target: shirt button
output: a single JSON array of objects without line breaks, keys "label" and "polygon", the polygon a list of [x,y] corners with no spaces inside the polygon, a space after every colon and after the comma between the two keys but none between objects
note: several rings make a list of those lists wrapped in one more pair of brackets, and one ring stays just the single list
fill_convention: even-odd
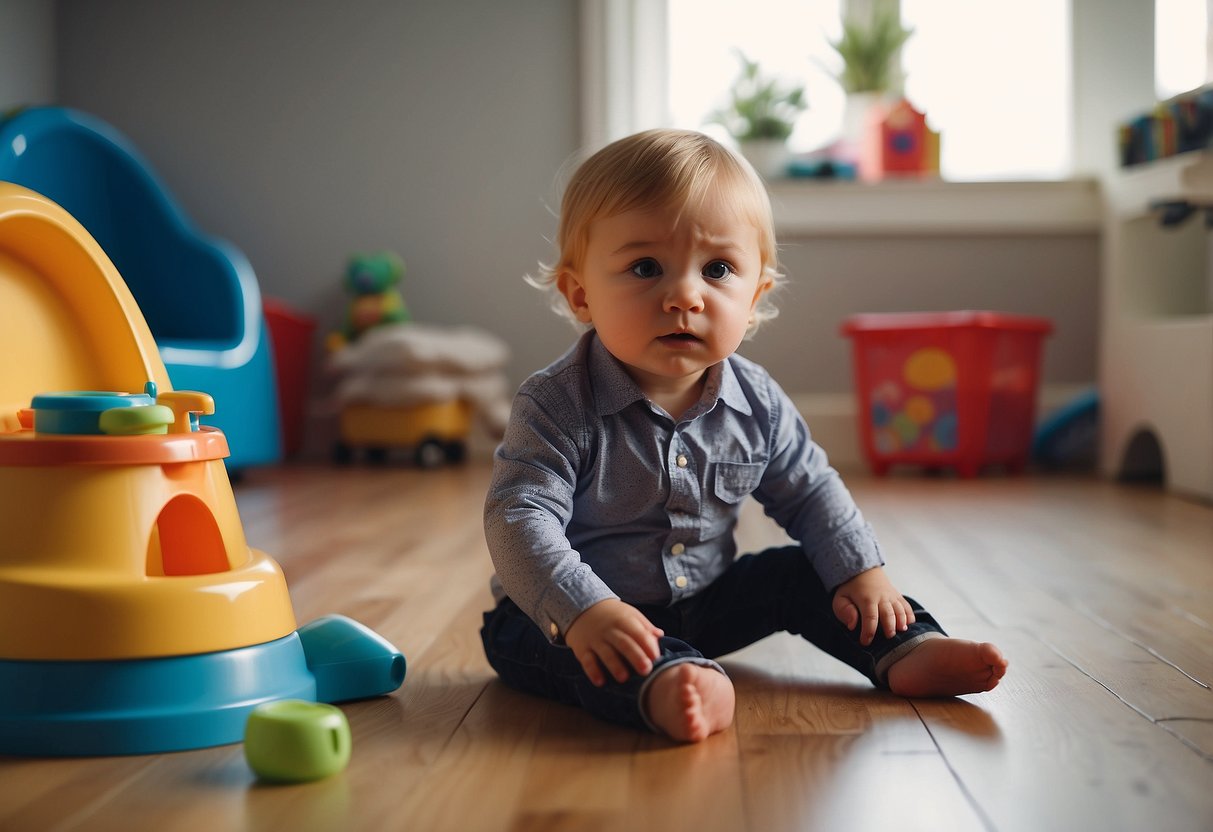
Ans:
[{"label": "shirt button", "polygon": [[685,468],[688,464],[688,458],[684,455],[679,455],[676,459],[677,466],[681,468]]},{"label": "shirt button", "polygon": [[686,550],[686,546],[680,542],[674,544],[671,548],[671,553],[676,556],[684,554]]},{"label": "shirt button", "polygon": [[679,588],[685,588],[688,584],[688,579],[684,576],[680,576],[675,579],[675,585]]}]

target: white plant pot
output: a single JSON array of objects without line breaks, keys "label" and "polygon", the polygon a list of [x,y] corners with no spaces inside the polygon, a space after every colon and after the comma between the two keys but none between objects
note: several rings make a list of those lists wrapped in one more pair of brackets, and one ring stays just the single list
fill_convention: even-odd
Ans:
[{"label": "white plant pot", "polygon": [[786,178],[790,155],[786,141],[776,139],[747,140],[739,143],[740,152],[763,178],[767,180]]},{"label": "white plant pot", "polygon": [[846,96],[842,123],[838,143],[838,149],[841,157],[847,161],[858,162],[863,154],[863,151],[870,139],[870,132],[875,110],[884,104],[885,96],[880,93],[851,93]]},{"label": "white plant pot", "polygon": [[878,180],[880,173],[880,122],[884,118],[891,103],[897,99],[890,93],[870,92],[848,94],[845,104],[843,121],[838,141],[835,146],[837,158],[856,165],[859,178],[868,181]]}]

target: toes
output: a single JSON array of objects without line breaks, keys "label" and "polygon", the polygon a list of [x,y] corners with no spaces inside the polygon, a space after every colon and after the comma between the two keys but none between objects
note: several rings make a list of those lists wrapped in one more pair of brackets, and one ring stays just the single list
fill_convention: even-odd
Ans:
[{"label": "toes", "polygon": [[983,662],[993,667],[1001,666],[1005,666],[1007,662],[1001,651],[993,644],[986,642],[978,645],[979,654]]}]

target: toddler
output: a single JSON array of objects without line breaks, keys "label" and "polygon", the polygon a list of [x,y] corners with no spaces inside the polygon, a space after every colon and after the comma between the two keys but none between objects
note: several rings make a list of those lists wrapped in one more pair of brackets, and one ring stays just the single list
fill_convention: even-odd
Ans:
[{"label": "toddler", "polygon": [[[749,165],[710,138],[691,131],[652,130],[617,141],[592,156],[574,173],[563,198],[557,242],[559,260],[538,279],[554,289],[557,304],[587,330],[564,356],[526,381],[516,394],[506,435],[497,450],[485,511],[485,533],[494,565],[495,609],[485,614],[482,638],[488,660],[505,684],[580,707],[603,719],[658,731],[683,742],[701,740],[731,725],[735,702],[732,682],[714,659],[779,631],[798,634],[892,692],[905,696],[947,696],[993,689],[1008,665],[995,645],[949,638],[926,611],[891,585],[877,539],[789,399],[763,368],[735,354],[743,339],[773,313],[770,294],[779,277],[770,203],[763,184]],[[737,557],[733,534],[740,506],[747,496],[756,498],[797,544]]]}]

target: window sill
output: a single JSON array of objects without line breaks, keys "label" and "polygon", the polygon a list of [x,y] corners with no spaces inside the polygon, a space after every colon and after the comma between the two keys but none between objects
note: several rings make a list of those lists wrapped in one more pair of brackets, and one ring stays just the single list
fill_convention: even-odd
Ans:
[{"label": "window sill", "polygon": [[770,184],[777,233],[782,237],[918,235],[946,236],[965,235],[1060,235],[1099,233],[1104,218],[1100,185],[1096,179],[1020,182],[948,182],[936,179],[917,179],[871,183],[840,181],[784,180]]}]

